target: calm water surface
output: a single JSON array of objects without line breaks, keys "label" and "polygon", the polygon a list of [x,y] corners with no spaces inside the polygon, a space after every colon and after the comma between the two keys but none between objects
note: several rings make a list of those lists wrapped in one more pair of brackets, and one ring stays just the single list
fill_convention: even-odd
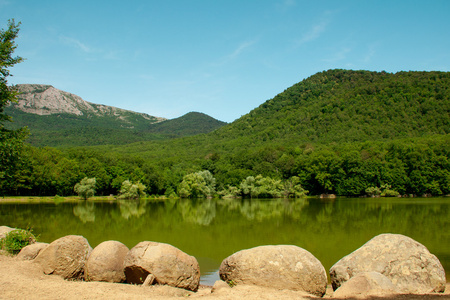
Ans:
[{"label": "calm water surface", "polygon": [[40,235],[40,241],[51,242],[60,237],[71,234],[81,235],[87,238],[92,248],[107,240],[118,240],[131,248],[141,241],[154,241],[168,243],[197,258],[202,272],[201,284],[213,284],[218,277],[217,271],[223,259],[240,250],[262,245],[287,244],[297,245],[309,251],[319,259],[327,270],[338,260],[358,248],[374,236],[383,233],[398,233],[406,235],[420,242],[439,258],[447,273],[447,281],[449,281],[450,261],[450,198],[361,198],[355,199],[343,198],[332,201],[321,201],[317,199],[233,200],[213,200],[209,199],[168,201],[164,202],[126,201],[108,203],[102,202],[88,202],[52,204],[0,204],[0,225],[21,228],[32,227],[34,233]]}]

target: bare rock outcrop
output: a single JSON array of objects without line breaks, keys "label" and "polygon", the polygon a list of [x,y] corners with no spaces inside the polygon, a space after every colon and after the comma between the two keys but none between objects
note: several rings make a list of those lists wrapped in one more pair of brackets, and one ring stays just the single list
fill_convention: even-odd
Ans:
[{"label": "bare rock outcrop", "polygon": [[143,284],[146,279],[150,274],[154,276],[152,283],[173,286],[193,291],[197,291],[200,283],[200,269],[196,258],[187,254],[175,247],[171,245],[163,243],[145,241],[139,243],[129,251],[124,261],[124,269],[127,282],[137,284]]},{"label": "bare rock outcrop", "polygon": [[122,282],[126,279],[123,266],[124,260],[129,250],[123,243],[116,241],[105,241],[94,248],[90,255],[86,263],[85,272],[85,279],[91,281],[99,281],[114,282],[118,283]]},{"label": "bare rock outcrop", "polygon": [[398,234],[382,234],[375,237],[358,249],[343,258],[330,268],[330,272],[331,282],[334,290],[338,289],[342,284],[358,274],[364,272],[377,272],[387,276],[399,292],[417,294],[443,292],[446,285],[445,272],[440,262],[436,256],[430,253],[425,246],[406,236]]},{"label": "bare rock outcrop", "polygon": [[39,253],[49,245],[48,243],[37,242],[32,244],[28,245],[21,249],[22,250],[18,253],[17,258],[21,260],[32,260],[36,258]]},{"label": "bare rock outcrop", "polygon": [[235,285],[253,285],[279,289],[285,289],[297,291],[303,291],[318,296],[322,296],[326,293],[327,279],[326,272],[320,261],[309,252],[299,247],[291,245],[270,245],[266,246],[261,246],[237,252],[225,259],[220,266],[219,273],[222,280]]},{"label": "bare rock outcrop", "polygon": [[69,236],[62,237],[52,242],[38,254],[34,261],[42,267],[45,274],[50,275],[48,274],[59,275],[66,279],[82,278],[84,272],[85,264],[89,255],[92,250],[88,242],[84,237],[76,235],[67,235]]}]

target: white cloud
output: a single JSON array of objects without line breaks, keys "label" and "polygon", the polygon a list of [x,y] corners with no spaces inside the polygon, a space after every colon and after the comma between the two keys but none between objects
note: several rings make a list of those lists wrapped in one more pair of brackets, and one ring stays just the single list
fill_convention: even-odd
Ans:
[{"label": "white cloud", "polygon": [[252,39],[254,40],[248,40],[241,43],[230,53],[229,54],[224,56],[217,62],[210,64],[213,66],[221,66],[227,63],[236,59],[249,48],[253,46],[257,41],[257,39]]},{"label": "white cloud", "polygon": [[97,52],[92,48],[90,47],[78,40],[74,38],[64,36],[60,36],[60,40],[66,44],[70,46],[72,46],[86,53],[90,53]]},{"label": "white cloud", "polygon": [[333,54],[330,58],[324,59],[323,60],[323,61],[330,62],[335,62],[340,61],[346,59],[348,53],[352,51],[353,50],[349,47],[341,47],[338,51],[333,53]]},{"label": "white cloud", "polygon": [[305,32],[297,42],[297,46],[299,46],[317,39],[326,31],[331,21],[331,16],[335,13],[331,11],[325,11],[320,19],[310,27],[308,31]]},{"label": "white cloud", "polygon": [[372,59],[372,58],[376,53],[376,51],[378,47],[378,43],[373,43],[369,45],[368,48],[367,52],[363,58],[363,62],[366,63],[370,63]]},{"label": "white cloud", "polygon": [[231,60],[236,58],[243,52],[248,48],[252,46],[252,45],[256,43],[256,40],[252,40],[250,41],[246,41],[242,43],[230,54],[227,57],[228,60]]}]

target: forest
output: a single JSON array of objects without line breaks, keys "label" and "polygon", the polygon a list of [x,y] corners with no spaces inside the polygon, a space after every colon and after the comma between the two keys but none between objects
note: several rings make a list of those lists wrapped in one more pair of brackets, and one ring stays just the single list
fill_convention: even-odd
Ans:
[{"label": "forest", "polygon": [[74,187],[83,177],[96,178],[96,195],[118,195],[124,180],[144,184],[147,195],[157,195],[191,197],[283,197],[307,195],[334,194],[339,196],[396,195],[450,195],[450,137],[450,72],[401,72],[395,73],[343,70],[337,69],[318,73],[294,85],[235,121],[210,133],[165,140],[142,141],[121,145],[92,145],[84,147],[37,147],[24,143],[15,148],[21,155],[8,175],[10,180],[1,180],[0,195],[66,196],[74,194]]}]

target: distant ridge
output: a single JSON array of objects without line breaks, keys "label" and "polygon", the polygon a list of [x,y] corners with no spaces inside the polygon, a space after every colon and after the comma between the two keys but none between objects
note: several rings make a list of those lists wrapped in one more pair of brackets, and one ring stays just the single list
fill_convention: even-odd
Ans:
[{"label": "distant ridge", "polygon": [[[116,145],[125,144],[141,141],[161,140],[209,132],[227,124],[200,113],[189,113],[182,117],[171,120],[146,114],[104,105],[87,102],[77,95],[57,89],[50,85],[34,84],[19,84],[12,87],[19,92],[18,101],[5,108],[5,112],[13,118],[13,123],[7,125],[12,128],[27,126],[30,130],[31,134],[27,141],[36,146],[49,146],[58,147],[103,145],[112,144]],[[165,123],[161,126],[153,127],[160,123]]]}]

